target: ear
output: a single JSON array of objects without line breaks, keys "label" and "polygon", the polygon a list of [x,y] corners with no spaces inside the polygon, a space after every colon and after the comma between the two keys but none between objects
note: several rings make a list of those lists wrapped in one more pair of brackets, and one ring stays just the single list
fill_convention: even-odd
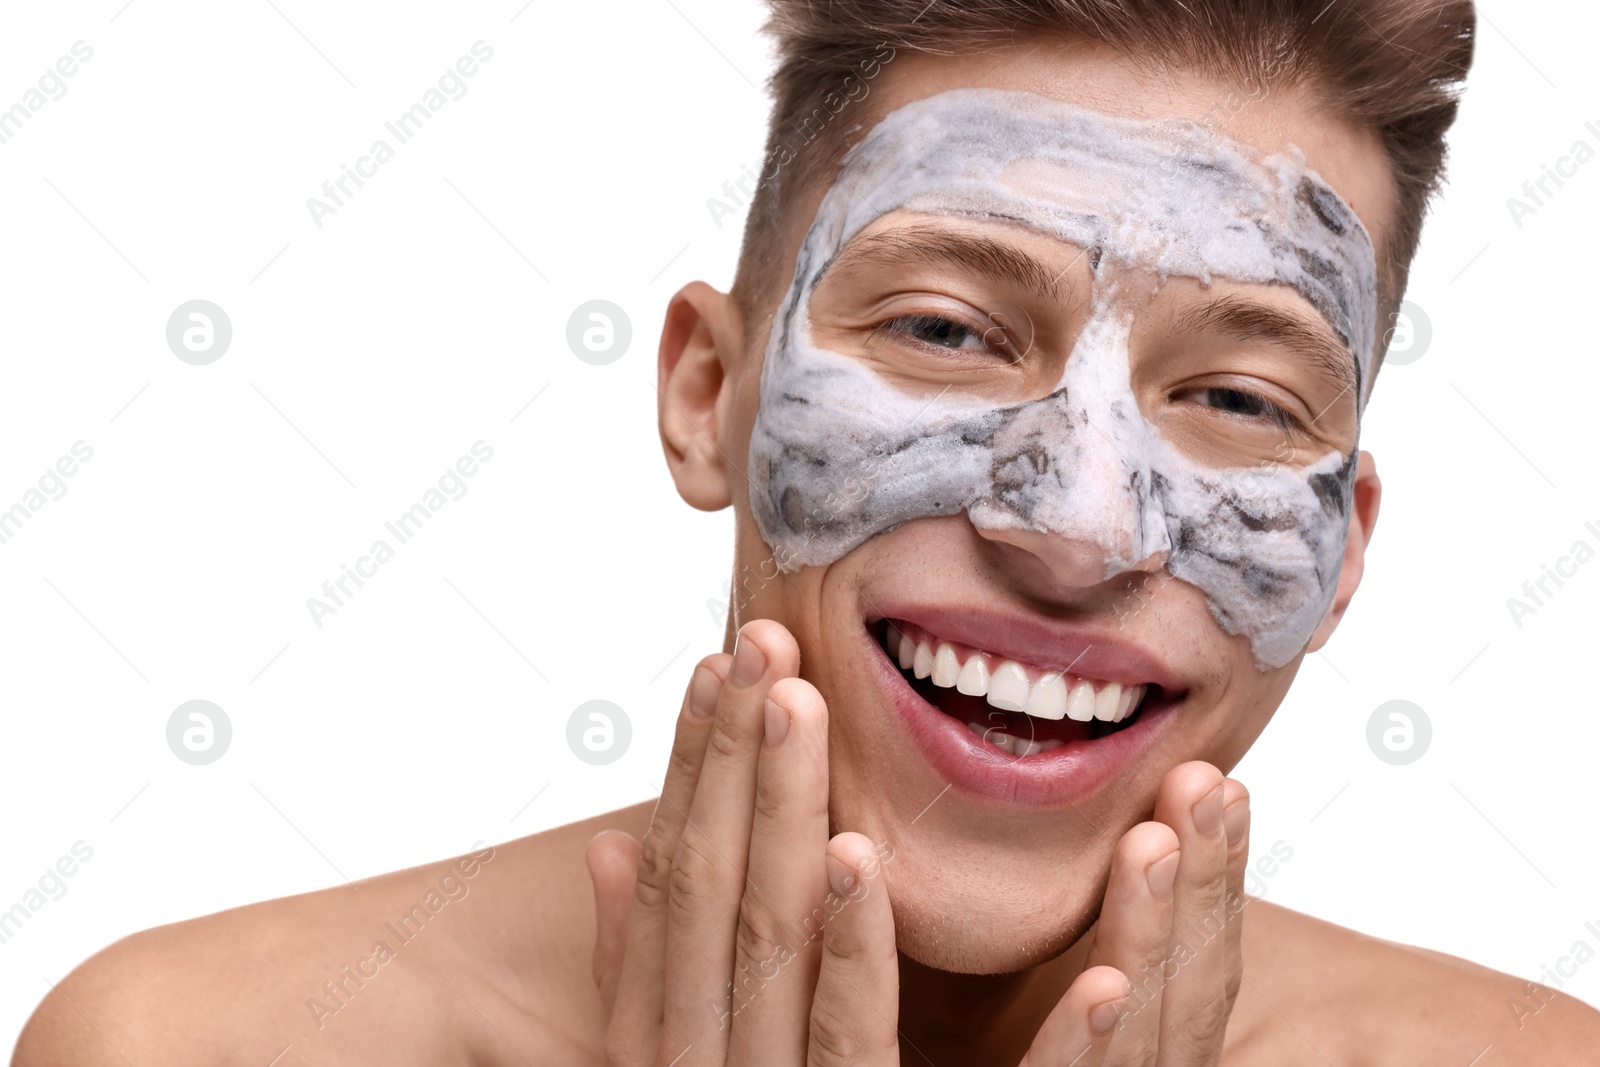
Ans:
[{"label": "ear", "polygon": [[1307,647],[1307,652],[1315,652],[1326,644],[1351,601],[1364,573],[1364,556],[1377,520],[1381,495],[1381,483],[1376,472],[1374,460],[1370,453],[1363,451],[1359,453],[1353,493],[1349,532],[1334,600]]},{"label": "ear", "polygon": [[732,503],[730,472],[742,469],[728,459],[722,447],[735,378],[729,373],[743,352],[743,323],[734,299],[699,281],[690,283],[674,295],[667,309],[658,355],[659,429],[667,463],[681,498],[697,509],[716,512]]}]

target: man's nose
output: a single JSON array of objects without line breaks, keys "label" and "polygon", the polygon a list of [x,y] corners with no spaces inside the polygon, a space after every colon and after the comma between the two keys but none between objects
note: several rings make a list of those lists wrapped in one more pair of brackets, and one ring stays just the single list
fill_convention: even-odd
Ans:
[{"label": "man's nose", "polygon": [[[1034,428],[1048,430],[1034,437],[1038,450],[1025,461],[1005,465],[1010,477],[968,510],[969,519],[984,538],[1013,545],[1038,558],[1062,585],[1079,588],[1099,585],[1125,572],[1158,570],[1167,562],[1171,546],[1164,511],[1152,485],[1153,478],[1137,436],[1124,433],[1118,439],[1103,433],[1092,418],[1063,418],[1054,412],[1044,412]],[[1015,472],[1027,471],[1025,483]]]},{"label": "man's nose", "polygon": [[987,540],[1009,545],[1036,559],[1053,580],[1063,588],[1090,588],[1125,573],[1156,573],[1164,567],[1169,554],[1164,546],[1137,559],[1128,557],[1142,554],[1111,551],[1103,542],[1083,537],[1017,527],[996,529],[977,527],[977,532]]},{"label": "man's nose", "polygon": [[1130,393],[1106,388],[1089,367],[1084,381],[1015,410],[993,438],[1000,454],[989,494],[968,509],[969,519],[984,537],[1023,549],[1044,562],[1058,582],[1077,588],[1099,585],[1126,571],[1155,571],[1166,564],[1172,543],[1150,457],[1157,451],[1149,429]]}]

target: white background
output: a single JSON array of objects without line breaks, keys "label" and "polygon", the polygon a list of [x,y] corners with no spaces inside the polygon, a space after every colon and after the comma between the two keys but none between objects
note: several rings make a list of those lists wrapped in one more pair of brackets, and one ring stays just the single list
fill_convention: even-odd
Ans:
[{"label": "white background", "polygon": [[[0,107],[10,107],[79,39],[95,54],[1,149],[0,510],[13,505],[79,439],[94,455],[0,550],[1,911],[16,902],[80,839],[94,854],[0,951],[0,1030],[10,1042],[41,995],[88,954],[133,930],[461,853],[652,797],[682,689],[695,659],[719,647],[732,518],[694,512],[674,496],[655,435],[654,347],[665,300],[691,278],[729,284],[743,215],[715,224],[705,202],[760,159],[770,58],[756,2],[722,0],[346,5],[105,0],[85,5],[11,5],[0,21]],[[1589,164],[1518,228],[1505,201],[1580,138],[1600,147],[1600,76],[1587,49],[1600,34],[1600,10],[1568,5],[1558,20],[1500,0],[1489,7],[1454,144],[1453,180],[1427,226],[1409,297],[1431,317],[1432,344],[1413,362],[1384,369],[1365,426],[1386,490],[1364,588],[1326,653],[1310,657],[1274,724],[1236,773],[1253,789],[1256,852],[1281,838],[1294,854],[1265,887],[1267,897],[1336,922],[1534,977],[1600,924],[1593,793],[1600,736],[1593,679],[1600,559],[1585,566],[1518,628],[1505,601],[1582,538],[1598,549],[1594,243],[1600,160]],[[495,54],[411,141],[318,229],[305,202],[356,158],[480,38]],[[495,456],[320,629],[305,605],[481,438]],[[568,715],[594,697],[616,701],[632,719],[632,748],[605,768],[579,763],[564,741]],[[165,345],[167,316],[196,297],[223,306],[234,327],[231,348],[209,367],[181,363]],[[1368,716],[1397,697],[1417,702],[1433,723],[1432,748],[1409,767],[1382,764],[1366,746]],[[580,362],[564,339],[573,308],[598,297],[625,308],[635,333],[626,355],[606,367]],[[169,714],[197,697],[226,709],[232,747],[209,767],[180,763],[164,739]],[[1600,961],[1565,986],[1600,1002]]]}]

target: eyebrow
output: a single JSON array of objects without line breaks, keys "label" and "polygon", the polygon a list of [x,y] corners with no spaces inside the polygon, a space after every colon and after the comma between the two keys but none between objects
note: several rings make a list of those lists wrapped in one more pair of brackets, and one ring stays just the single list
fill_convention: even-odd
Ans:
[{"label": "eyebrow", "polygon": [[915,262],[972,269],[1030,291],[1040,298],[1053,301],[1060,299],[1059,280],[1066,270],[1052,273],[1037,259],[1004,242],[986,236],[950,230],[935,226],[912,226],[869,234],[852,241],[839,257],[846,266],[856,263],[875,263],[892,266]]},{"label": "eyebrow", "polygon": [[1310,323],[1289,311],[1252,301],[1237,294],[1229,294],[1185,311],[1176,318],[1175,326],[1181,332],[1213,331],[1242,341],[1265,340],[1277,343],[1309,360],[1322,375],[1345,392],[1356,387],[1355,357],[1353,351],[1328,328]]}]

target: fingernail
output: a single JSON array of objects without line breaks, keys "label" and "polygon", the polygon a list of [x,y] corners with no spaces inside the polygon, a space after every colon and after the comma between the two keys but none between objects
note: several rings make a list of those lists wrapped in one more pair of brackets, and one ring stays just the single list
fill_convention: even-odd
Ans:
[{"label": "fingernail", "polygon": [[787,709],[775,702],[772,698],[768,697],[765,702],[765,744],[770,747],[780,744],[786,736],[790,722],[790,714]]},{"label": "fingernail", "polygon": [[1216,788],[1194,806],[1191,813],[1195,827],[1202,836],[1211,836],[1217,832],[1221,824],[1223,791],[1223,787],[1219,784]]},{"label": "fingernail", "polygon": [[752,685],[762,677],[766,668],[766,658],[760,647],[750,640],[746,640],[741,632],[736,639],[733,665],[730,680],[736,686],[744,687]]},{"label": "fingernail", "polygon": [[689,694],[689,705],[691,713],[695,716],[702,719],[711,717],[715,713],[717,698],[722,684],[712,670],[704,667],[697,667],[691,680]]},{"label": "fingernail", "polygon": [[853,868],[831,855],[827,855],[826,860],[829,881],[835,893],[844,896],[851,895],[858,884],[858,878]]},{"label": "fingernail", "polygon": [[1248,829],[1250,812],[1248,800],[1241,800],[1228,807],[1222,816],[1227,836],[1227,842],[1230,847],[1235,846],[1245,835]]},{"label": "fingernail", "polygon": [[1115,1000],[1104,1002],[1094,1007],[1089,1014],[1089,1019],[1091,1027],[1096,1033],[1101,1034],[1108,1032],[1114,1027],[1128,1002],[1127,996]]},{"label": "fingernail", "polygon": [[1146,870],[1147,881],[1152,892],[1158,900],[1165,902],[1172,899],[1174,882],[1179,863],[1179,851],[1175,851],[1150,865]]}]

